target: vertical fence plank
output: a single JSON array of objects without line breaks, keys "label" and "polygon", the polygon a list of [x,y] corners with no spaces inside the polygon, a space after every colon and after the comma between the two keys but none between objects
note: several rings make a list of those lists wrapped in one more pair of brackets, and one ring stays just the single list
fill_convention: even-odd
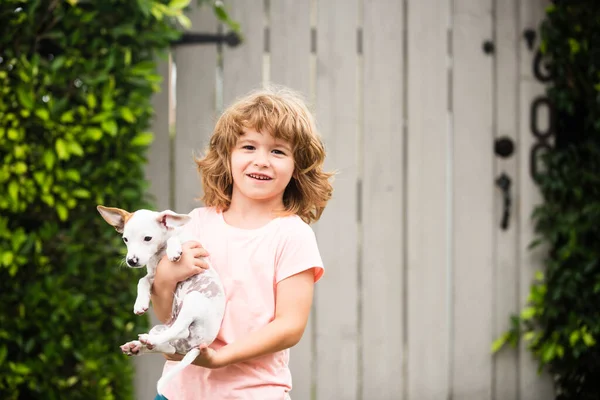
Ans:
[{"label": "vertical fence plank", "polygon": [[362,255],[362,345],[363,353],[361,370],[363,374],[362,399],[400,399],[404,385],[402,373],[403,345],[403,316],[404,302],[403,255],[405,250],[403,241],[404,207],[404,149],[403,114],[404,72],[402,45],[403,41],[403,2],[364,0],[363,49],[363,138],[361,152],[363,156],[362,225],[363,250]]},{"label": "vertical fence plank", "polygon": [[407,286],[407,343],[406,393],[409,400],[436,400],[448,398],[448,349],[449,344],[448,311],[448,269],[449,213],[448,174],[450,138],[448,126],[448,96],[449,86],[447,61],[448,57],[447,40],[450,3],[433,0],[409,0],[407,6],[408,44],[407,113],[408,117],[407,180]]},{"label": "vertical fence plank", "polygon": [[492,0],[454,0],[453,21],[453,167],[453,248],[454,254],[453,305],[453,400],[482,400],[491,399],[492,371],[492,357],[489,350],[493,335],[492,330],[493,292],[492,288],[493,256],[493,232],[497,227],[494,220],[493,204],[494,188],[493,164],[492,95],[492,57],[483,53],[482,44],[492,37]]},{"label": "vertical fence plank", "polygon": [[[284,85],[298,91],[308,99],[310,88],[310,70],[310,0],[277,0],[271,2],[270,15],[270,43],[271,83]],[[312,380],[313,354],[313,329],[312,318],[310,318],[301,341],[291,350],[290,359],[290,366],[293,382],[293,387],[291,395],[295,400],[310,400],[313,384]],[[315,304],[311,313],[315,313]]]},{"label": "vertical fence plank", "polygon": [[275,0],[270,2],[270,38],[271,82],[288,86],[308,97],[310,88],[309,78],[310,56],[310,0]]},{"label": "vertical fence plank", "polygon": [[223,99],[225,108],[237,98],[254,89],[261,87],[263,66],[265,18],[263,0],[229,0],[225,3],[232,18],[240,23],[244,40],[239,46],[232,48],[225,47],[223,53]]},{"label": "vertical fence plank", "polygon": [[[174,165],[175,171],[175,202],[174,207],[176,212],[187,213],[200,205],[201,186],[200,181],[193,158],[194,154],[199,154],[207,144],[214,124],[215,112],[217,50],[214,44],[192,45],[180,46],[175,49],[176,79],[176,108]],[[192,29],[212,32],[216,32],[217,26],[217,21],[210,7],[200,7],[194,6],[189,15],[192,22]]]},{"label": "vertical fence plank", "polygon": [[[510,328],[510,316],[518,312],[518,270],[517,247],[519,224],[519,214],[515,213],[519,196],[519,184],[517,148],[514,154],[506,159],[495,155],[495,180],[503,173],[511,180],[510,194],[512,203],[509,209],[510,214],[507,228],[502,230],[500,226],[503,216],[504,204],[502,191],[497,186],[494,190],[495,213],[493,227],[495,235],[494,286],[494,323],[493,334],[495,338]],[[508,138],[516,144],[518,140],[518,116],[517,112],[518,102],[518,61],[517,57],[518,25],[518,3],[514,1],[495,1],[495,74],[494,78],[495,96],[495,139]],[[518,399],[518,365],[517,352],[513,349],[505,349],[493,357],[494,365],[493,398],[497,400]]]},{"label": "vertical fence plank", "polygon": [[319,1],[318,7],[317,36],[317,118],[328,152],[326,169],[339,171],[334,183],[334,195],[319,224],[318,234],[322,256],[326,267],[325,277],[317,286],[316,302],[317,306],[316,322],[317,340],[316,346],[319,357],[317,368],[318,381],[316,389],[317,400],[340,399],[357,399],[358,364],[357,299],[357,223],[356,219],[357,203],[357,86],[356,82],[357,56],[356,50],[357,0]]},{"label": "vertical fence plank", "polygon": [[[150,147],[148,154],[148,161],[145,172],[150,184],[149,194],[153,197],[157,211],[170,208],[170,139],[169,134],[170,114],[170,92],[171,88],[170,75],[170,60],[157,60],[157,73],[163,77],[161,84],[161,91],[153,95],[152,104],[154,112],[151,129],[154,134],[154,140]],[[160,354],[149,354],[139,357],[131,359],[135,366],[134,386],[136,399],[152,399],[156,394],[156,384],[160,378],[165,360]],[[151,326],[159,322],[152,310],[148,310]]]},{"label": "vertical fence plank", "polygon": [[[533,75],[533,61],[536,50],[540,44],[538,27],[544,16],[544,7],[549,4],[549,0],[531,0],[520,3],[520,25],[518,31],[521,35],[527,29],[534,29],[538,34],[538,38],[534,44],[533,50],[530,50],[522,35],[519,43],[520,59],[520,126],[519,133],[520,149],[519,153],[521,194],[518,202],[520,218],[520,241],[519,245],[520,267],[520,307],[525,306],[527,299],[530,285],[533,281],[535,272],[543,268],[543,259],[547,250],[541,247],[531,250],[527,248],[534,238],[534,233],[531,215],[535,206],[541,202],[540,194],[530,174],[529,165],[530,150],[537,141],[530,129],[530,109],[532,101],[537,97],[544,95],[544,87]],[[553,399],[553,391],[551,381],[548,375],[541,376],[537,374],[537,361],[533,359],[531,352],[526,348],[526,344],[521,341],[519,358],[520,374],[520,400]]]}]

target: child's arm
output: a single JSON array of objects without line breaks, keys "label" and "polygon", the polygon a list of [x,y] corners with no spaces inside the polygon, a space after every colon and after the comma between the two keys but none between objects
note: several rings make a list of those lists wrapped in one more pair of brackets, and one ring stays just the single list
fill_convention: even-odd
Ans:
[{"label": "child's arm", "polygon": [[182,244],[182,255],[180,260],[176,262],[172,262],[165,256],[158,264],[152,288],[151,297],[154,313],[161,322],[165,323],[169,320],[171,316],[173,297],[177,283],[186,279],[208,268],[208,264],[201,259],[208,256],[208,252],[197,242],[191,241]]},{"label": "child's arm", "polygon": [[197,365],[210,368],[218,368],[228,365],[249,360],[261,356],[283,350],[292,347],[300,341],[308,320],[313,299],[314,281],[314,272],[312,268],[282,280],[277,284],[276,295],[276,308],[275,319],[265,327],[251,333],[243,338],[216,351],[209,348],[203,350],[201,354],[193,363]]}]

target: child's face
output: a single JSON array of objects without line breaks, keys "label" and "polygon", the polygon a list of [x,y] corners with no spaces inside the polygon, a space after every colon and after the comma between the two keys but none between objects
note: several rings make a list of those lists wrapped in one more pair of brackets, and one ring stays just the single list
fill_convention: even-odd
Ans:
[{"label": "child's face", "polygon": [[244,129],[244,133],[239,138],[231,154],[231,167],[233,178],[233,198],[244,198],[251,201],[272,202],[275,207],[283,206],[283,194],[292,177],[294,170],[294,160],[291,144],[286,141],[274,138],[271,134],[258,132],[253,129]]}]

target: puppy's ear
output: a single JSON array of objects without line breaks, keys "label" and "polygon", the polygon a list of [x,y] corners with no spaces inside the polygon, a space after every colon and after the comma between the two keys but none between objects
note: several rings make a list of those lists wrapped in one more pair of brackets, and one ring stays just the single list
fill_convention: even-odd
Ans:
[{"label": "puppy's ear", "polygon": [[184,225],[191,220],[190,216],[186,214],[178,214],[170,210],[166,210],[158,214],[158,222],[166,228],[170,229]]},{"label": "puppy's ear", "polygon": [[123,233],[124,225],[126,221],[130,218],[132,214],[124,210],[118,208],[106,207],[98,204],[97,209],[105,221],[116,229],[119,233]]}]

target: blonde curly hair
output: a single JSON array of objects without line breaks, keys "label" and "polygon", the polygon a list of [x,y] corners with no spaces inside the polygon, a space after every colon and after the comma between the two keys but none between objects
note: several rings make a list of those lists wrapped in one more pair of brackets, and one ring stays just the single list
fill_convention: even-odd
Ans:
[{"label": "blonde curly hair", "polygon": [[329,180],[334,174],[323,171],[325,149],[316,129],[314,120],[303,99],[299,94],[287,88],[274,86],[254,91],[236,101],[225,110],[217,122],[204,156],[195,160],[201,177],[204,194],[202,200],[206,206],[213,207],[225,212],[231,204],[233,180],[231,170],[231,153],[244,129],[253,129],[259,132],[268,132],[278,139],[291,143],[295,165],[293,176],[283,195],[284,215],[296,214],[309,224],[318,220],[332,195],[332,186]]}]

